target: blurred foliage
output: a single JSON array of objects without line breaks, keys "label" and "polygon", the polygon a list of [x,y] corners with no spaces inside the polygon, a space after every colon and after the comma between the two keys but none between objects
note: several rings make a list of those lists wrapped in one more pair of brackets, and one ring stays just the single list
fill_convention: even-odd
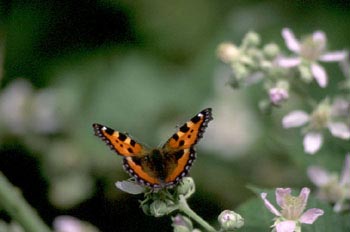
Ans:
[{"label": "blurred foliage", "polygon": [[[212,107],[214,118],[198,148],[198,159],[190,172],[197,184],[197,192],[190,201],[192,208],[205,218],[212,222],[223,208],[233,209],[254,195],[244,187],[249,183],[265,187],[280,186],[301,186],[310,184],[306,177],[306,169],[309,164],[319,164],[331,170],[340,170],[346,150],[350,150],[349,144],[339,144],[335,141],[326,146],[314,157],[303,154],[300,132],[283,130],[280,123],[281,117],[292,108],[301,104],[302,99],[292,103],[271,116],[260,114],[256,102],[264,93],[255,86],[245,91],[233,91],[225,85],[227,71],[220,66],[215,55],[215,50],[218,43],[226,40],[239,41],[247,31],[254,30],[262,35],[263,40],[281,43],[280,30],[287,25],[298,34],[308,33],[316,29],[322,29],[327,33],[331,48],[349,48],[350,32],[348,28],[350,4],[342,1],[295,1],[291,2],[271,1],[214,1],[204,0],[168,2],[164,1],[118,1],[106,0],[84,1],[13,1],[0,2],[0,142],[0,170],[14,183],[50,226],[57,215],[69,214],[90,222],[103,231],[141,231],[146,228],[150,231],[170,231],[171,220],[167,218],[154,219],[143,215],[137,204],[137,198],[126,195],[115,188],[114,182],[128,177],[122,169],[121,159],[110,151],[93,135],[91,123],[98,122],[121,131],[126,131],[139,141],[154,146],[161,144],[175,131],[175,126],[181,124],[204,107]],[[339,79],[339,74],[330,68],[329,74]],[[10,221],[6,213],[0,210],[0,217]]]}]

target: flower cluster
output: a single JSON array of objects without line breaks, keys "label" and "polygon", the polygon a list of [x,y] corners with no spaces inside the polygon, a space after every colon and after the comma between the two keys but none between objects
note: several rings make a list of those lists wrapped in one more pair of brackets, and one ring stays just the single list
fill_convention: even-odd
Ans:
[{"label": "flower cluster", "polygon": [[[274,107],[282,106],[285,103],[293,96],[300,96],[312,111],[308,113],[303,110],[295,110],[286,115],[282,121],[283,127],[287,128],[303,126],[304,142],[303,141],[305,153],[314,154],[319,150],[324,140],[324,128],[328,129],[332,136],[346,140],[350,140],[350,103],[349,94],[341,94],[342,90],[350,91],[350,74],[349,54],[346,50],[332,51],[327,51],[327,39],[324,31],[316,31],[310,35],[306,36],[298,40],[290,28],[284,28],[281,33],[287,48],[293,53],[290,55],[283,54],[281,49],[277,44],[271,43],[260,48],[260,36],[253,32],[250,32],[244,37],[240,46],[230,43],[223,43],[218,48],[218,57],[226,64],[230,65],[232,76],[229,83],[235,87],[261,82],[263,87],[266,92],[267,97],[259,102],[259,105],[262,110],[269,112]],[[341,83],[338,87],[339,92],[334,97],[326,96],[320,101],[311,96],[306,84],[312,83],[314,79],[320,88],[326,88],[330,81],[326,69],[320,64],[323,62],[336,62],[340,64],[346,79],[345,83]]]}]

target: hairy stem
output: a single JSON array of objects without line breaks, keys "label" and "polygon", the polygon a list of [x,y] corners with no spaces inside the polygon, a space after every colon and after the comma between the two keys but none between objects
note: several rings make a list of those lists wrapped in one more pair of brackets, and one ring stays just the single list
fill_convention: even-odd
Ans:
[{"label": "hairy stem", "polygon": [[179,210],[181,211],[194,220],[199,224],[207,231],[212,232],[216,232],[215,228],[214,228],[198,215],[189,207],[185,198],[182,194],[178,197],[180,198],[179,203]]},{"label": "hairy stem", "polygon": [[51,231],[48,226],[44,223],[37,213],[26,201],[23,197],[19,190],[11,184],[3,174],[4,173],[0,172],[0,204],[3,209],[10,215],[12,219],[19,223],[23,227],[25,231],[30,232],[49,232]]}]

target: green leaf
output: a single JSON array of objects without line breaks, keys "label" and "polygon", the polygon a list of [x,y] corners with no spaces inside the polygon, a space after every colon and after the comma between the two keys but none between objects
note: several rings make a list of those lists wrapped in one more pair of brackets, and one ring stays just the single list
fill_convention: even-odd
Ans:
[{"label": "green leaf", "polygon": [[302,225],[302,231],[305,232],[325,232],[329,231],[346,232],[350,231],[350,220],[349,213],[345,214],[343,214],[335,213],[330,205],[319,200],[311,196],[308,202],[307,209],[310,208],[319,208],[323,210],[324,210],[324,215],[323,215],[316,220],[316,222],[312,225]]},{"label": "green leaf", "polygon": [[239,207],[236,211],[238,213],[244,218],[245,224],[243,228],[239,231],[255,232],[253,231],[269,231],[270,226],[274,223],[273,222],[274,215],[271,214],[265,207],[262,200],[257,197],[255,198],[250,200],[245,203]]}]

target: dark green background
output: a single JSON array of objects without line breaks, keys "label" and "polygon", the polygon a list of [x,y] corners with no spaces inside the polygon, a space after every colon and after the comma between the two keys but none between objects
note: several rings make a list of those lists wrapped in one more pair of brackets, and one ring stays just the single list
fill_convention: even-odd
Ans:
[{"label": "dark green background", "polygon": [[[26,140],[38,136],[30,133],[20,136],[5,131],[0,138],[0,169],[13,184],[21,188],[25,197],[50,226],[55,216],[68,214],[90,222],[104,231],[171,231],[169,218],[153,218],[144,215],[139,208],[138,197],[127,195],[112,187],[115,181],[127,178],[121,168],[121,159],[113,154],[93,135],[91,124],[97,121],[122,131],[127,131],[140,141],[155,146],[167,140],[166,135],[173,133],[176,123],[180,124],[205,107],[213,107],[214,121],[209,126],[215,130],[215,114],[220,93],[216,89],[216,73],[220,66],[215,54],[217,45],[224,41],[233,41],[238,44],[246,32],[253,30],[262,36],[263,43],[275,42],[284,47],[280,32],[283,27],[291,27],[298,37],[320,29],[326,32],[331,51],[349,47],[350,4],[345,1],[212,1],[208,0],[178,1],[114,1],[110,0],[91,1],[0,1],[0,41],[3,45],[3,74],[0,85],[3,90],[15,79],[22,78],[29,80],[37,91],[47,88],[59,89],[60,112],[68,111],[63,120],[64,126],[56,133],[40,137],[42,150],[33,149]],[[251,184],[266,187],[296,187],[311,186],[304,172],[309,164],[322,164],[332,170],[339,170],[346,150],[343,142],[328,136],[330,142],[315,156],[304,155],[299,130],[285,130],[281,128],[280,121],[284,111],[273,116],[262,115],[257,108],[258,100],[265,94],[260,87],[252,87],[244,90],[237,90],[239,95],[228,95],[222,103],[234,108],[238,101],[257,121],[259,137],[242,152],[232,151],[232,157],[226,157],[199,146],[198,158],[191,172],[197,184],[197,192],[188,203],[203,217],[214,223],[218,214],[226,208],[233,209],[254,195],[244,186]],[[53,174],[49,170],[46,151],[57,141],[69,145],[81,153],[79,161],[93,181],[93,192],[72,207],[59,207],[50,203],[48,193]],[[342,79],[335,65],[326,67],[331,79]],[[96,162],[112,162],[116,170],[105,164],[93,166],[94,156],[99,156]],[[316,90],[317,94],[324,96],[330,90]],[[8,215],[0,210],[1,219],[9,220]],[[250,131],[237,131],[237,137],[242,133],[249,135]],[[55,157],[55,165],[60,166],[60,158]]]}]

